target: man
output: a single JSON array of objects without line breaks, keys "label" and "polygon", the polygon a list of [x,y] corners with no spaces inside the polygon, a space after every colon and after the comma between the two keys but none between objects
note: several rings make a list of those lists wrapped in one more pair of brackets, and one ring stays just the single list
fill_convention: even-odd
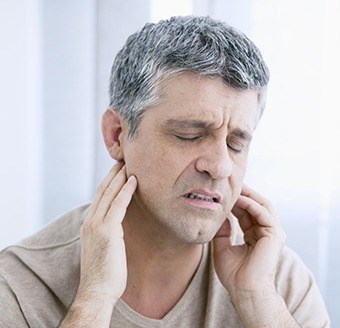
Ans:
[{"label": "man", "polygon": [[111,156],[117,162],[99,187],[92,203],[67,213],[18,245],[7,248],[0,256],[1,325],[5,327],[184,327],[329,327],[329,320],[321,297],[312,276],[298,258],[284,245],[285,235],[270,203],[261,195],[243,184],[250,142],[265,105],[265,93],[270,75],[258,49],[243,34],[220,22],[204,17],[177,17],[157,24],[148,24],[140,31],[132,35],[117,56],[113,65],[110,86],[111,103],[102,120],[104,141]]}]

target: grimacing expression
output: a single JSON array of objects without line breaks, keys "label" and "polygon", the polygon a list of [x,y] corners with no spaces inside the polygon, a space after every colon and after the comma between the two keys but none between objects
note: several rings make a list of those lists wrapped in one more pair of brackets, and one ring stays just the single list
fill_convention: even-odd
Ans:
[{"label": "grimacing expression", "polygon": [[128,175],[133,174],[138,178],[138,186],[132,202],[137,208],[146,225],[156,226],[159,234],[178,243],[204,243],[211,240],[230,212],[241,192],[251,138],[258,119],[259,108],[257,91],[239,91],[226,86],[219,77],[214,78],[186,72],[161,82],[161,94],[159,104],[146,110],[140,122],[135,137],[130,139],[125,136],[123,144],[124,159]]}]

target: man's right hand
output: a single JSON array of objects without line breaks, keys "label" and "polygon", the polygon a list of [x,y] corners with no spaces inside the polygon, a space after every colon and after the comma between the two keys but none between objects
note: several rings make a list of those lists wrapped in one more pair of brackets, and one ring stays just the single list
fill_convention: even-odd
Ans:
[{"label": "man's right hand", "polygon": [[126,170],[122,163],[118,163],[111,170],[99,187],[92,203],[81,227],[81,258],[80,281],[77,293],[69,312],[59,327],[83,327],[92,326],[109,327],[113,307],[126,288],[127,270],[123,228],[121,224],[125,216],[127,208],[137,187],[137,179],[132,175],[127,181]]}]

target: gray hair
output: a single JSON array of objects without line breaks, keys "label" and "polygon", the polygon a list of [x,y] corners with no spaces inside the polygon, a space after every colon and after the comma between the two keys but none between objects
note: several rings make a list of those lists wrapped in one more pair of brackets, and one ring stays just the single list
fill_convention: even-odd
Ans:
[{"label": "gray hair", "polygon": [[110,80],[110,107],[115,108],[117,112],[128,124],[130,137],[134,136],[142,115],[146,109],[155,106],[159,100],[158,87],[160,82],[169,77],[184,71],[190,71],[202,75],[214,77],[221,77],[225,84],[236,89],[245,90],[257,90],[261,117],[265,104],[266,87],[269,81],[269,71],[258,48],[244,34],[225,23],[206,17],[187,16],[189,17],[173,17],[168,20],[163,20],[156,24],[148,23],[140,30],[130,36],[124,46],[117,55],[113,63]]}]

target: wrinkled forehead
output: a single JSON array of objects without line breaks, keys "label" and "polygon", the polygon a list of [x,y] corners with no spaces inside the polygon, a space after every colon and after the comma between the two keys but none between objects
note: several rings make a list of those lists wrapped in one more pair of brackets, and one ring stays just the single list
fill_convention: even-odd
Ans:
[{"label": "wrinkled forehead", "polygon": [[224,83],[220,77],[203,76],[190,72],[181,72],[183,73],[167,78],[160,82],[159,87],[159,98],[157,107],[159,119],[183,121],[190,119],[205,124],[210,124],[216,128],[227,122],[238,124],[250,131],[254,130],[260,115],[259,104],[259,90],[238,90],[228,86]]}]

